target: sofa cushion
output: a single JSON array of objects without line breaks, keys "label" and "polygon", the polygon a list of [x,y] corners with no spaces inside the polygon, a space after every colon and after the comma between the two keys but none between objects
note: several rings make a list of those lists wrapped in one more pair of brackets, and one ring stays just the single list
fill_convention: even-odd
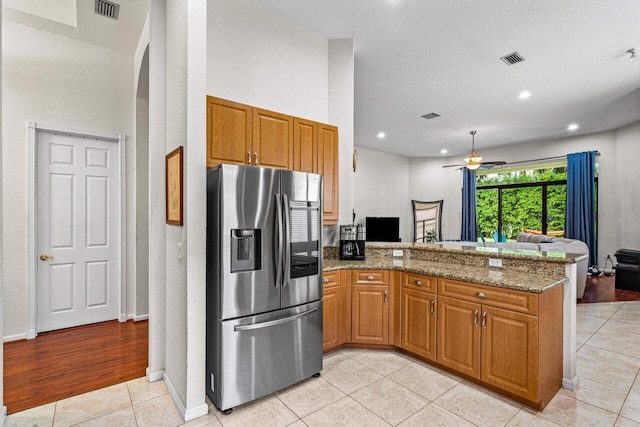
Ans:
[{"label": "sofa cushion", "polygon": [[588,248],[586,244],[578,240],[572,240],[571,243],[562,242],[542,243],[539,244],[541,251],[556,252],[563,252],[577,254],[589,254]]},{"label": "sofa cushion", "polygon": [[532,250],[539,251],[539,244],[532,242],[485,242],[484,247],[495,247],[507,249],[521,249]]},{"label": "sofa cushion", "polygon": [[552,242],[553,238],[549,236],[537,234],[522,232],[516,238],[516,242],[524,242],[543,243]]}]

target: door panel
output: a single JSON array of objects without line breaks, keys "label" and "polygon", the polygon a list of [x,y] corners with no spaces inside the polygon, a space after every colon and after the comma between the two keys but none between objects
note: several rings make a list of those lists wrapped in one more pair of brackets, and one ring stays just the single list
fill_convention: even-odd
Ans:
[{"label": "door panel", "polygon": [[293,118],[290,116],[270,111],[257,108],[253,108],[253,164],[256,166],[263,166],[290,170],[293,169]]},{"label": "door panel", "polygon": [[539,380],[538,339],[538,317],[491,307],[483,306],[483,310],[487,313],[486,320],[486,326],[482,331],[482,380],[508,391],[517,394],[533,401],[538,401]]},{"label": "door panel", "polygon": [[212,97],[207,97],[207,167],[213,167],[220,163],[241,164],[250,164],[253,155],[252,150],[252,108],[246,105]]},{"label": "door panel", "polygon": [[353,305],[352,311],[352,337],[351,342],[355,343],[388,344],[389,322],[388,286],[370,285],[352,285],[352,297]]},{"label": "door panel", "polygon": [[37,331],[41,332],[115,319],[118,312],[119,276],[117,211],[119,203],[117,143],[89,138],[44,132],[38,132],[36,145],[37,155],[37,250],[45,259],[37,259]]},{"label": "door panel", "polygon": [[214,391],[207,387],[207,391],[213,394],[214,403],[223,410],[260,397],[293,384],[322,370],[322,302],[313,303],[260,315],[219,322],[221,336],[219,366],[212,368]]},{"label": "door panel", "polygon": [[[277,196],[280,186],[280,178],[279,171],[267,168],[256,168],[222,164],[217,175],[210,175],[211,180],[220,179],[220,183],[210,182],[211,192],[215,186],[222,186],[220,197],[212,197],[211,212],[221,212],[222,218],[221,223],[214,215],[210,216],[210,227],[221,241],[220,256],[214,256],[215,262],[221,262],[220,266],[214,267],[212,271],[222,271],[221,277],[215,277],[210,285],[220,290],[222,301],[221,319],[228,319],[280,309],[280,288],[276,281],[276,267],[277,257],[273,255],[277,243],[275,237],[275,225]],[[235,244],[234,230],[245,230],[255,235],[252,254],[259,257],[259,262],[243,271],[234,271],[232,264],[235,255],[242,247]],[[238,254],[238,259],[246,258],[245,254]]]},{"label": "door panel", "polygon": [[402,348],[422,356],[430,360],[435,360],[436,354],[436,319],[434,306],[436,298],[434,294],[402,288],[402,306],[401,310],[402,321],[401,344]]},{"label": "door panel", "polygon": [[481,305],[464,301],[438,296],[437,307],[438,334],[437,341],[437,362],[476,378],[480,378],[480,340],[481,336],[480,325]]}]

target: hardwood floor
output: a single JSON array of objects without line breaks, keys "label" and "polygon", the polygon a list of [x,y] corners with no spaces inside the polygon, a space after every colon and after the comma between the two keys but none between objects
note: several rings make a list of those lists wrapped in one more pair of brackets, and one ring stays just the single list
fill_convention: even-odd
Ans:
[{"label": "hardwood floor", "polygon": [[34,339],[4,343],[4,402],[10,414],[16,412],[144,376],[148,362],[148,321],[128,322],[109,321],[101,323],[40,334]]},{"label": "hardwood floor", "polygon": [[578,300],[578,304],[587,303],[605,302],[626,301],[636,301],[640,300],[640,292],[618,289],[615,288],[615,276],[604,276],[590,276],[588,277],[584,295],[582,299]]}]

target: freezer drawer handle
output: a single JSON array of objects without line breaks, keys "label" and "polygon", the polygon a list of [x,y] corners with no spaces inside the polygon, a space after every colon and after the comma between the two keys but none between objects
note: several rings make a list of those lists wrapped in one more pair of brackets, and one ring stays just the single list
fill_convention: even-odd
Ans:
[{"label": "freezer drawer handle", "polygon": [[312,309],[286,318],[285,318],[264,322],[255,324],[243,325],[237,325],[234,327],[234,331],[243,331],[259,329],[269,327],[286,323],[299,319],[312,313],[318,311],[317,307]]}]

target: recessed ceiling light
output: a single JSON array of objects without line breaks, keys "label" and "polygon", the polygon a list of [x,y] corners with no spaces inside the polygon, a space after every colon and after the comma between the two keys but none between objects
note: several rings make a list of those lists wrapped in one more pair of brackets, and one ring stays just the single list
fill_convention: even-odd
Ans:
[{"label": "recessed ceiling light", "polygon": [[573,123],[569,125],[568,124],[567,130],[572,131],[573,131],[577,130],[579,126],[577,125],[579,124]]},{"label": "recessed ceiling light", "polygon": [[379,132],[377,136],[382,139],[383,138],[385,138],[386,134],[383,132]]},{"label": "recessed ceiling light", "polygon": [[448,151],[445,149],[443,149],[439,152],[442,154],[446,154]]},{"label": "recessed ceiling light", "polygon": [[527,91],[522,91],[518,96],[519,99],[526,99],[530,97],[531,96],[531,92]]}]

